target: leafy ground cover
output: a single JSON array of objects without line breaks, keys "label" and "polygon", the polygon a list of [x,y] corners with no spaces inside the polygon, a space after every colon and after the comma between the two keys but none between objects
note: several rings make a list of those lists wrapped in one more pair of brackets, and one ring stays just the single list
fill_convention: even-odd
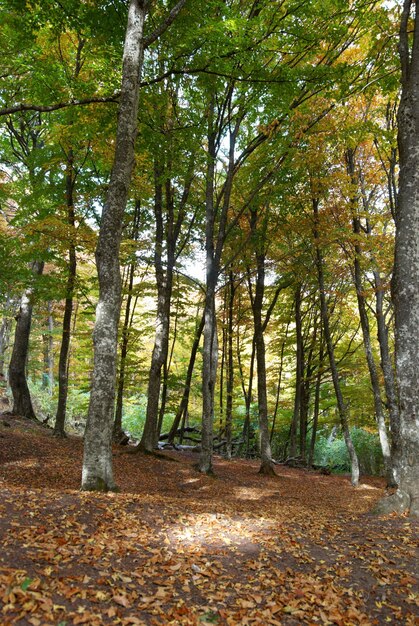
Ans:
[{"label": "leafy ground cover", "polygon": [[4,414],[0,419],[0,624],[56,625],[149,624],[153,625],[254,624],[268,625],[333,624],[340,626],[379,624],[419,624],[416,570],[417,522],[395,516],[377,518],[369,512],[385,490],[381,479],[365,478],[355,491],[344,476],[324,476],[313,472],[277,466],[277,478],[257,475],[258,462],[215,458],[215,479],[198,474],[193,467],[196,458],[191,454],[167,451],[159,458],[126,453],[124,449],[114,448],[115,474],[122,492],[96,495],[79,491],[82,450],[81,439],[56,440],[46,427]]}]

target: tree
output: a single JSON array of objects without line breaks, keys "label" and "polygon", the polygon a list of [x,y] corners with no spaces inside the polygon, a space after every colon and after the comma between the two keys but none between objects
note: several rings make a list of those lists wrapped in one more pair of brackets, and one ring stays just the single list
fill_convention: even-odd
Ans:
[{"label": "tree", "polygon": [[111,447],[113,424],[118,328],[121,299],[121,282],[119,262],[119,252],[123,220],[134,163],[134,154],[137,124],[139,85],[143,56],[143,31],[146,12],[146,3],[138,0],[130,0],[123,56],[122,82],[114,160],[106,203],[103,211],[96,254],[99,283],[99,300],[97,305],[94,335],[94,365],[88,417],[86,426],[82,481],[82,490],[108,491],[116,488],[113,476]]},{"label": "tree", "polygon": [[[107,491],[116,488],[113,476],[111,446],[113,429],[118,327],[121,301],[121,283],[119,255],[124,213],[127,201],[134,163],[140,81],[144,50],[144,25],[148,4],[145,0],[131,0],[129,4],[122,65],[122,80],[114,158],[107,197],[102,216],[96,255],[99,283],[99,301],[97,306],[94,334],[94,365],[90,401],[85,436],[82,482],[82,490]],[[180,0],[171,11],[165,20],[146,41],[150,44],[167,29],[187,0]]]},{"label": "tree", "polygon": [[[34,287],[32,283],[24,292],[20,301],[19,311],[16,320],[16,325],[13,349],[9,367],[9,383],[12,391],[13,399],[13,404],[12,413],[31,419],[36,419],[26,378],[26,365],[27,361],[32,317],[33,301],[32,302]],[[34,279],[42,273],[44,265],[43,261],[34,261],[31,265],[31,269]]]},{"label": "tree", "polygon": [[396,205],[396,232],[394,269],[392,291],[395,313],[396,372],[399,396],[399,424],[392,424],[399,436],[396,442],[396,453],[398,488],[396,493],[380,502],[379,511],[408,510],[412,516],[419,517],[419,367],[418,363],[419,347],[419,22],[418,3],[413,0],[405,0],[400,23],[399,46],[402,91],[398,114],[398,141],[400,170],[398,195]]}]

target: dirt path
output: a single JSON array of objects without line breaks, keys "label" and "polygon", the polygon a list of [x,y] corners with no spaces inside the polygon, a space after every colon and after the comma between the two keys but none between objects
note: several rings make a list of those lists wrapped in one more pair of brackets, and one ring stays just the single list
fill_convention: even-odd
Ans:
[{"label": "dirt path", "polygon": [[115,448],[115,472],[121,494],[94,495],[79,492],[82,446],[80,439],[56,440],[47,428],[9,417],[0,417],[0,542],[0,623],[5,626],[12,624],[52,625],[153,624],[258,624],[263,625],[336,624],[340,626],[379,624],[419,624],[417,573],[417,524],[402,517],[375,518],[368,512],[383,492],[382,480],[368,479],[355,491],[345,477],[327,476],[278,466],[276,478],[260,477],[257,462],[215,460],[216,479],[202,476],[192,468],[195,457],[181,453],[166,453],[177,462],[129,454]]}]

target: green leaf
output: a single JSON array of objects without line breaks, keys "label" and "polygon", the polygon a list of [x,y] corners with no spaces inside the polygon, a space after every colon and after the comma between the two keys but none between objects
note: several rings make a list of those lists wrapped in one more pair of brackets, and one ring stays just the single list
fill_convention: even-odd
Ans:
[{"label": "green leaf", "polygon": [[33,579],[26,577],[24,581],[23,581],[21,585],[21,589],[25,592],[33,581]]}]

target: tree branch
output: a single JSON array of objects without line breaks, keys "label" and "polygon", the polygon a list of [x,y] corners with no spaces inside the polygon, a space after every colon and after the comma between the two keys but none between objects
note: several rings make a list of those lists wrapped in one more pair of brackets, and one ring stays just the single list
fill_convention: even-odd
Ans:
[{"label": "tree branch", "polygon": [[144,38],[144,50],[148,47],[162,35],[170,26],[174,21],[185,4],[187,0],[180,0],[173,8],[162,22],[153,33],[148,36]]},{"label": "tree branch", "polygon": [[97,103],[117,103],[121,92],[115,92],[112,96],[102,97],[95,97],[78,100],[72,100],[65,102],[56,103],[52,105],[40,105],[20,103],[13,106],[0,109],[0,116],[7,115],[23,111],[27,111],[50,112],[71,106],[79,106]]}]

